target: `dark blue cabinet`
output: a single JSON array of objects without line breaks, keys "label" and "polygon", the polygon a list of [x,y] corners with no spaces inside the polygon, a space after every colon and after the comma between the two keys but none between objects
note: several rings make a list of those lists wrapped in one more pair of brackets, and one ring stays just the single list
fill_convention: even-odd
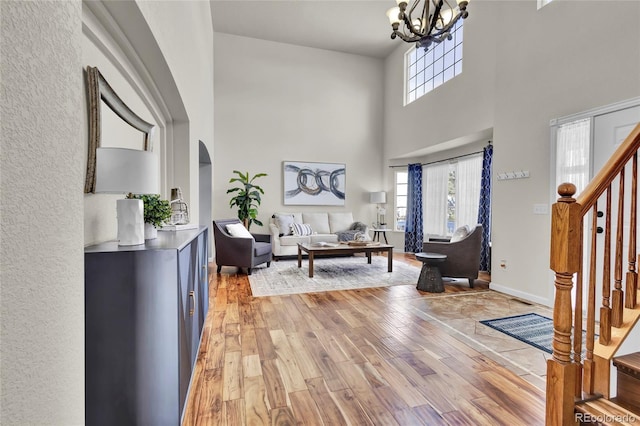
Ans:
[{"label": "dark blue cabinet", "polygon": [[85,247],[85,397],[86,425],[178,425],[181,421],[192,372],[197,356],[201,334],[208,307],[208,278],[207,227],[197,229],[172,232],[158,232],[158,238],[140,246],[118,247],[116,241]]}]

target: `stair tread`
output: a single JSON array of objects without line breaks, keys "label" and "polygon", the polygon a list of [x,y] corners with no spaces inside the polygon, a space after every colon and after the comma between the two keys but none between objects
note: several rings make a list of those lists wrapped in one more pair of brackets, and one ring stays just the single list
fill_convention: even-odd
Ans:
[{"label": "stair tread", "polygon": [[628,401],[619,397],[615,397],[611,399],[611,401],[632,412],[638,414],[638,419],[640,419],[640,409],[640,405],[638,405],[640,401],[636,401],[634,400]]},{"label": "stair tread", "polygon": [[[576,411],[590,416],[592,420],[597,420],[599,424],[608,425],[632,425],[637,426],[640,416],[637,414],[617,404],[604,398],[599,399],[576,404]],[[585,417],[583,420],[587,420],[585,423],[589,422]]]},{"label": "stair tread", "polygon": [[613,360],[613,365],[619,368],[622,367],[629,370],[633,370],[640,373],[640,352],[634,353],[616,357]]}]

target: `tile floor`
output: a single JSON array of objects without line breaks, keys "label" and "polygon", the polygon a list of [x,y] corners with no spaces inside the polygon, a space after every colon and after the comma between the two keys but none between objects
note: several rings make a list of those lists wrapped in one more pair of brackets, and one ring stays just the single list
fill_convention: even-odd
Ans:
[{"label": "tile floor", "polygon": [[545,352],[482,324],[478,321],[533,312],[551,318],[553,310],[544,306],[522,301],[512,296],[490,290],[478,293],[442,295],[436,298],[426,298],[410,301],[412,312],[427,320],[435,322],[449,330],[452,335],[519,375],[539,388],[545,391],[546,381],[546,360],[552,356]]}]

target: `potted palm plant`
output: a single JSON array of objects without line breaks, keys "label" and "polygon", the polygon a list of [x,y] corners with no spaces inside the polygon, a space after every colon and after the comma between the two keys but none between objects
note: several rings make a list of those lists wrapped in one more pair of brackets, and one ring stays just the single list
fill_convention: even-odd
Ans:
[{"label": "potted palm plant", "polygon": [[145,225],[145,240],[157,238],[157,229],[167,222],[171,217],[172,211],[169,201],[160,198],[160,194],[154,194],[132,195],[128,198],[135,198],[143,200],[143,213]]},{"label": "potted palm plant", "polygon": [[229,203],[230,207],[236,206],[238,209],[237,216],[248,230],[253,222],[261,227],[264,224],[256,218],[258,213],[257,208],[261,202],[261,194],[265,194],[261,187],[252,183],[255,179],[266,176],[266,173],[259,173],[251,177],[248,172],[245,174],[237,170],[232,171],[238,177],[231,178],[229,183],[237,182],[238,186],[227,190],[227,194],[232,193],[236,194],[231,199]]}]

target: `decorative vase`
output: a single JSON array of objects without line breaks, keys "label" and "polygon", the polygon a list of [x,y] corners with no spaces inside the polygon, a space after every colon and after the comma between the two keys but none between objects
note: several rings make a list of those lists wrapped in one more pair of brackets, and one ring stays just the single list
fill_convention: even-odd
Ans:
[{"label": "decorative vase", "polygon": [[117,234],[118,246],[128,246],[144,244],[144,234],[143,203],[141,199],[117,199],[117,221],[118,225]]},{"label": "decorative vase", "polygon": [[144,226],[144,239],[147,240],[153,239],[157,238],[157,229],[153,225],[149,223],[145,223]]}]

